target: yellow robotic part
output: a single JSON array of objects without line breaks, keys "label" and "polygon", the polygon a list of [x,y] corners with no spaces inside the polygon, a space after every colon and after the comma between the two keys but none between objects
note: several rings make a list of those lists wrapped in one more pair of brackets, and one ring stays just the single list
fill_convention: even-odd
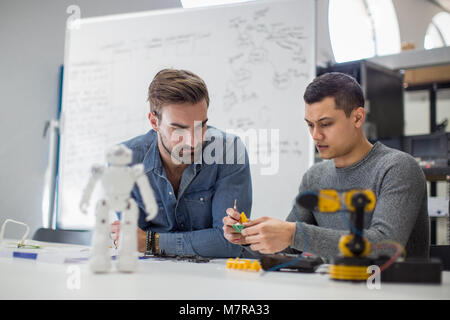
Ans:
[{"label": "yellow robotic part", "polygon": [[354,194],[358,193],[362,193],[366,195],[370,202],[367,204],[364,211],[369,212],[374,210],[376,202],[376,197],[373,191],[368,189],[361,190],[355,189],[356,190],[351,190],[345,193],[345,202],[350,211],[354,212],[357,209],[353,206],[352,202],[352,198]]},{"label": "yellow robotic part", "polygon": [[[300,205],[312,210],[316,209],[320,212],[324,212],[331,213],[347,209],[352,212],[356,211],[355,207],[352,203],[352,197],[356,194],[364,194],[369,201],[366,205],[364,209],[365,212],[369,212],[374,210],[376,202],[376,197],[373,191],[366,189],[354,189],[347,191],[340,191],[332,189],[323,189],[318,191],[317,196],[316,202],[311,199],[312,195],[308,194],[302,194],[298,196],[306,202]],[[316,203],[317,208],[311,206]]]},{"label": "yellow robotic part", "polygon": [[330,265],[329,274],[332,279],[338,280],[361,281],[368,279],[370,275],[367,271],[367,267],[373,263],[371,259],[367,257],[371,249],[370,243],[367,239],[363,237],[364,221],[364,216],[365,212],[370,212],[375,209],[376,197],[373,191],[366,189],[353,189],[346,191],[340,191],[332,189],[323,189],[316,192],[307,192],[300,194],[297,198],[297,204],[309,210],[316,210],[320,212],[332,213],[342,211],[350,211],[350,234],[344,235],[339,240],[338,247],[341,254],[333,259],[333,263]]},{"label": "yellow robotic part", "polygon": [[[347,246],[350,241],[354,238],[354,234],[346,234],[348,235],[344,235],[340,238],[338,246],[340,251],[344,257],[354,257],[355,255]],[[365,238],[363,238],[364,244],[365,245],[364,250],[359,256],[363,257],[369,254],[371,249],[370,246],[370,242]]]},{"label": "yellow robotic part", "polygon": [[256,260],[252,263],[250,260],[246,259],[240,259],[238,258],[234,259],[230,258],[227,260],[226,267],[227,269],[244,270],[254,271],[258,272],[261,268],[261,266],[257,260]]},{"label": "yellow robotic part", "polygon": [[229,258],[226,263],[226,268],[228,268],[228,269],[232,267],[234,260],[231,258]]},{"label": "yellow robotic part", "polygon": [[362,266],[342,265],[330,265],[329,270],[329,274],[330,278],[337,280],[343,280],[358,281],[367,280],[371,274],[367,272],[367,266]]},{"label": "yellow robotic part", "polygon": [[318,200],[318,210],[321,212],[335,212],[341,209],[341,203],[338,191],[330,189],[324,189],[319,191]]}]

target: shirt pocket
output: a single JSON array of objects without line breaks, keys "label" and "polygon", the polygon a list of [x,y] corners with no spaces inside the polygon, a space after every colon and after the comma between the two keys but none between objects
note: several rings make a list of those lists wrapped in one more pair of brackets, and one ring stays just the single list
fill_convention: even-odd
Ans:
[{"label": "shirt pocket", "polygon": [[159,232],[168,232],[173,231],[175,227],[173,219],[167,212],[163,202],[159,200],[157,200],[158,212],[158,214],[154,219],[150,221],[151,223],[154,227],[154,231]]},{"label": "shirt pocket", "polygon": [[212,228],[212,199],[214,192],[213,188],[208,190],[193,191],[185,194],[184,199],[185,204],[189,214],[192,230],[196,230],[208,228]]},{"label": "shirt pocket", "polygon": [[144,211],[144,205],[142,201],[138,199],[138,204],[141,210],[139,217],[139,226],[144,230],[151,227],[153,231],[157,231],[161,232],[169,230],[171,226],[169,224],[163,203],[160,201],[155,199],[157,204],[158,212],[154,219],[150,221],[145,220],[147,215]]},{"label": "shirt pocket", "polygon": [[158,209],[158,215],[162,215],[166,216],[164,206],[165,205],[161,202],[163,201],[156,201]]}]

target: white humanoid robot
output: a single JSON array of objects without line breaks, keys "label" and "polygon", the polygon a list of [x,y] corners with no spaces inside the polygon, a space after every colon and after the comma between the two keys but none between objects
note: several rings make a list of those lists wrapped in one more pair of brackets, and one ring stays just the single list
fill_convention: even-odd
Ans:
[{"label": "white humanoid robot", "polygon": [[123,145],[115,145],[105,153],[108,166],[96,165],[92,166],[92,175],[83,193],[80,205],[81,211],[86,214],[90,198],[96,183],[100,178],[104,189],[105,196],[96,203],[96,219],[92,244],[92,251],[90,259],[90,267],[93,272],[108,272],[111,267],[110,243],[111,226],[109,220],[109,214],[111,210],[121,212],[120,233],[117,260],[117,270],[124,272],[132,272],[136,270],[138,258],[137,243],[137,226],[139,210],[135,200],[130,197],[131,192],[136,182],[141,195],[147,215],[146,220],[151,220],[157,215],[158,209],[154,196],[153,191],[145,174],[143,164],[138,164],[131,167],[127,166],[132,160],[132,151]]}]

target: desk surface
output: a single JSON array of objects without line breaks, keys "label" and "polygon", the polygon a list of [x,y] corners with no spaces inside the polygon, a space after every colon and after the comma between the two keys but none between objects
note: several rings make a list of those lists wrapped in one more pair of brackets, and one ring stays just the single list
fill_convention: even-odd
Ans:
[{"label": "desk surface", "polygon": [[[56,264],[16,258],[0,258],[0,299],[152,299],[175,300],[184,299],[221,300],[306,299],[450,299],[450,272],[443,272],[442,285],[422,285],[381,283],[381,288],[370,290],[365,283],[349,283],[330,280],[327,275],[284,272],[251,272],[226,269],[226,259],[215,259],[207,263],[196,263],[184,261],[160,261],[152,259],[140,260],[138,271],[134,273],[120,273],[116,271],[114,261],[112,272],[105,274],[92,274],[86,263],[72,264]],[[74,287],[74,278],[79,274],[79,288]]]}]

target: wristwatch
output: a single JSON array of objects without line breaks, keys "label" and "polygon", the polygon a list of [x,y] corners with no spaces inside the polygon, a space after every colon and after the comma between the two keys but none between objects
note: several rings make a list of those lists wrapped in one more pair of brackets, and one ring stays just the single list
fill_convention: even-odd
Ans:
[{"label": "wristwatch", "polygon": [[148,230],[147,233],[146,244],[146,248],[145,255],[158,255],[159,253],[159,233],[154,232],[150,230]]}]

